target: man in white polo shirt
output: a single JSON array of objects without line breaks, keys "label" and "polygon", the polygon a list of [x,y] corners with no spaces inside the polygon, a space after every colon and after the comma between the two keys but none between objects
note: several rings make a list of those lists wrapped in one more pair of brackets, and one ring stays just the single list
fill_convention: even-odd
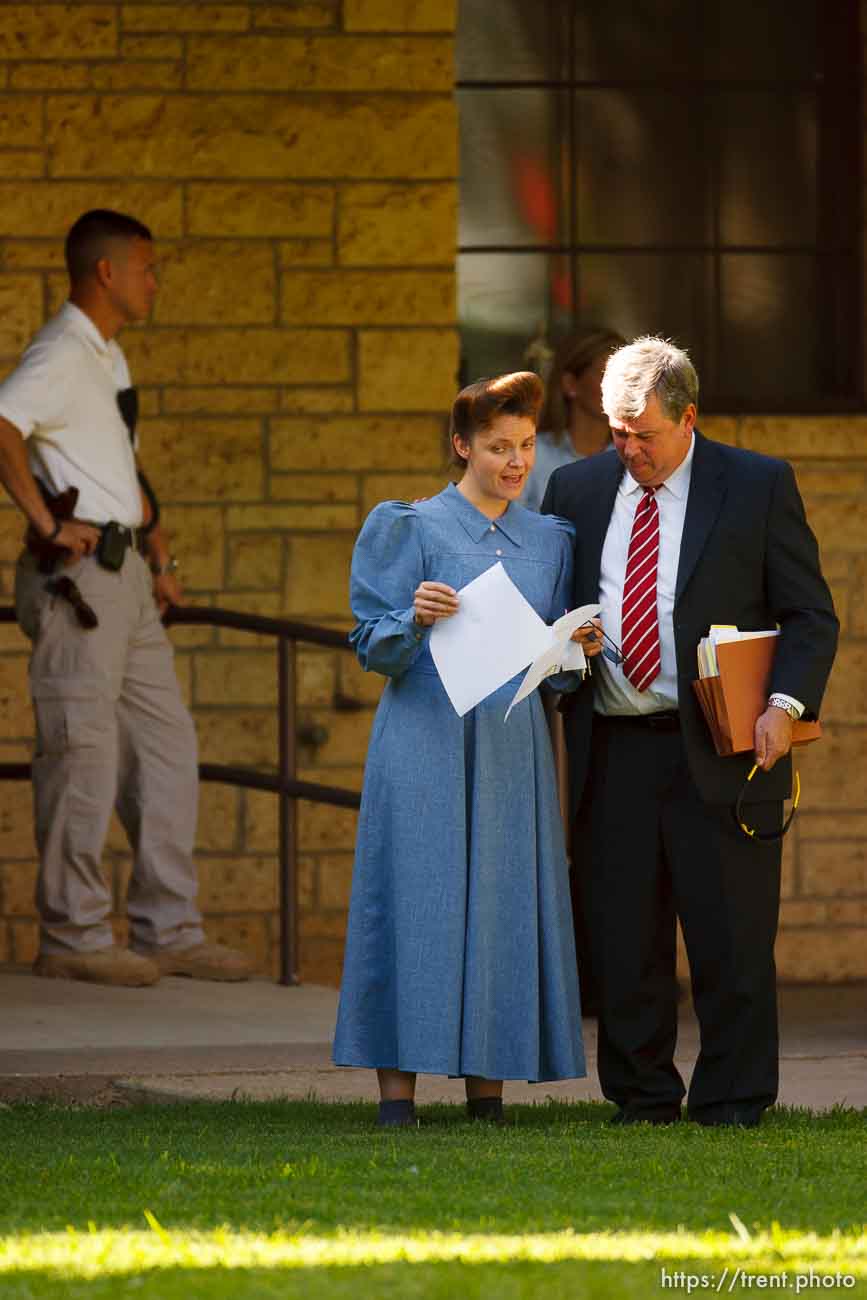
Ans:
[{"label": "man in white polo shirt", "polygon": [[[97,209],[78,218],[65,240],[70,299],[34,338],[17,368],[0,386],[0,480],[28,521],[28,548],[20,558],[16,578],[16,607],[20,625],[33,642],[30,675],[37,736],[33,781],[39,872],[40,951],[33,970],[42,976],[144,986],[169,973],[223,980],[246,979],[252,968],[245,955],[205,941],[196,902],[196,875],[192,856],[197,814],[197,744],[192,720],[182,701],[160,612],[181,595],[152,494],[137,465],[134,432],[135,395],[116,335],[124,325],[147,318],[157,290],[152,237],[146,226],[124,214]],[[131,948],[115,946],[110,922],[111,898],[100,864],[112,808],[116,808],[133,848],[134,862],[127,898]]]}]

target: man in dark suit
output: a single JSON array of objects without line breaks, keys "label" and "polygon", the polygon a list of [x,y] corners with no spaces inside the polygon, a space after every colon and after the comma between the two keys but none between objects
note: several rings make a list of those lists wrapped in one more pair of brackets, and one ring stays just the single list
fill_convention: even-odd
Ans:
[{"label": "man in dark suit", "polygon": [[[781,830],[783,800],[791,794],[793,718],[817,716],[837,643],[837,619],[791,468],[787,463],[710,441],[696,430],[698,379],[687,354],[661,338],[641,338],[611,355],[601,390],[617,455],[600,455],[554,471],[541,510],[570,519],[577,526],[575,605],[599,598],[603,628],[625,658],[610,651],[593,659],[593,678],[564,705],[574,825],[573,861],[579,876],[593,965],[601,990],[598,1065],[603,1094],[618,1105],[615,1123],[678,1120],[685,1088],[673,1060],[677,1032],[676,919],[681,919],[702,1045],[689,1088],[688,1116],[701,1123],[755,1125],[778,1094],[778,1041],[774,947],[779,907],[781,840],[748,838],[731,814],[753,761],[760,767],[745,794],[746,822],[763,835]],[[718,757],[693,692],[697,645],[712,624],[732,624],[743,630],[780,629],[766,708],[755,725],[755,754]]]}]

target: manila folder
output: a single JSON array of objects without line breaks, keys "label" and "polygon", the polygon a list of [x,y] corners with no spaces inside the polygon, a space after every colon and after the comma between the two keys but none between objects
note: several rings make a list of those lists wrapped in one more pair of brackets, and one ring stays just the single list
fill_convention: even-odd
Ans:
[{"label": "manila folder", "polygon": [[[731,737],[732,753],[744,752],[754,747],[754,723],[767,707],[768,687],[778,637],[772,633],[767,636],[720,643],[716,646],[722,692]],[[820,738],[821,730],[819,722],[796,721],[793,730],[793,744]]]}]

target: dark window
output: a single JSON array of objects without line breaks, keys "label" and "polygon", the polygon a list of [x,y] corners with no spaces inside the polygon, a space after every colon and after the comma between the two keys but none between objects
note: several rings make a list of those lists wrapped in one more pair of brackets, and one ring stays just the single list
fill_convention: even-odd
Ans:
[{"label": "dark window", "polygon": [[860,107],[860,37],[857,0],[621,0],[496,0],[461,0],[457,50],[462,146],[459,278],[465,379],[520,366],[530,340],[584,325],[609,326],[629,337],[646,332],[665,334],[689,348],[700,371],[703,409],[751,410],[843,409],[861,404]]}]

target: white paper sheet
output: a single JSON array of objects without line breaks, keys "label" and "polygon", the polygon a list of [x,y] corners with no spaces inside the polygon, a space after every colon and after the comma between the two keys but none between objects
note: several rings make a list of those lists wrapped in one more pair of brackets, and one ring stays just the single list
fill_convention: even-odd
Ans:
[{"label": "white paper sheet", "polygon": [[557,620],[548,630],[552,638],[552,645],[531,664],[505,715],[506,721],[513,707],[536,689],[545,678],[565,670],[586,670],[586,659],[582,647],[571,639],[572,632],[600,613],[600,607],[598,603],[583,606],[569,612]]},{"label": "white paper sheet", "polygon": [[[435,622],[431,632],[430,651],[441,680],[457,715],[463,716],[526,667],[532,665],[510,707],[527,696],[544,677],[563,668],[582,668],[585,662],[582,649],[569,639],[574,628],[598,613],[598,603],[566,614],[550,627],[542,620],[513,583],[499,562],[459,591],[460,606],[455,616]],[[528,679],[541,665],[537,678],[528,686]]]},{"label": "white paper sheet", "polygon": [[430,651],[444,687],[458,715],[462,716],[511,679],[551,645],[551,631],[510,579],[502,564],[498,562],[459,591],[459,610],[453,617],[436,621],[431,631]]}]

